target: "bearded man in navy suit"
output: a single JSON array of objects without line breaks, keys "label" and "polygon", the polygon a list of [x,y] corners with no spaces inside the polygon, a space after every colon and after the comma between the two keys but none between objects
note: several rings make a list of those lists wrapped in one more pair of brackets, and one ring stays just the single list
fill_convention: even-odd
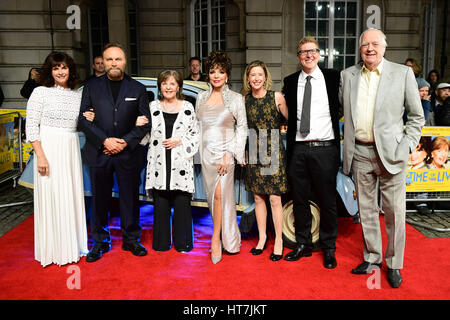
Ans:
[{"label": "bearded man in navy suit", "polygon": [[[110,251],[110,233],[108,227],[108,206],[111,200],[114,181],[114,173],[116,174],[119,190],[120,215],[123,240],[122,250],[130,251],[137,256],[145,256],[148,252],[140,242],[142,230],[139,220],[139,182],[140,170],[145,158],[143,147],[138,143],[150,129],[150,123],[140,127],[135,125],[137,117],[143,115],[150,119],[148,100],[145,87],[137,81],[125,74],[126,60],[125,49],[118,43],[111,43],[106,45],[103,51],[103,57],[106,74],[100,77],[94,78],[87,81],[83,89],[79,120],[79,129],[86,134],[86,143],[83,157],[90,169],[93,198],[91,222],[91,230],[94,241],[94,245],[86,258],[86,262],[94,262],[101,258],[103,253]],[[90,109],[95,113],[95,121],[88,121],[82,114]]]}]

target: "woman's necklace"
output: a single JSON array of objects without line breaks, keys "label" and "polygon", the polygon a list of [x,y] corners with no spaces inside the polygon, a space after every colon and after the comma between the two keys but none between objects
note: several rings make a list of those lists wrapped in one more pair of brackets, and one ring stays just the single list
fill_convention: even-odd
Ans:
[{"label": "woman's necklace", "polygon": [[169,109],[166,107],[164,102],[162,102],[162,106],[164,110],[165,109],[167,113],[173,113],[176,109],[178,105],[178,103],[174,103],[176,104],[170,109]]}]

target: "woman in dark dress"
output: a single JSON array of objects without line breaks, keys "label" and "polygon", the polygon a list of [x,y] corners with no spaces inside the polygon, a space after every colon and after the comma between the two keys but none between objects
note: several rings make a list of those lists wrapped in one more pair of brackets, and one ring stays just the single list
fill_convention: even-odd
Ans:
[{"label": "woman in dark dress", "polygon": [[283,222],[281,194],[288,192],[285,149],[282,140],[280,130],[284,118],[288,118],[288,111],[285,99],[281,93],[269,90],[271,86],[271,76],[265,63],[257,60],[250,63],[245,70],[243,82],[247,120],[249,131],[249,153],[245,179],[246,190],[253,192],[255,200],[255,212],[259,233],[259,242],[250,252],[254,255],[260,255],[265,248],[267,241],[266,225],[267,217],[266,199],[269,197],[275,230],[275,239],[274,250],[270,257],[273,262],[281,259],[283,250],[282,235]]}]

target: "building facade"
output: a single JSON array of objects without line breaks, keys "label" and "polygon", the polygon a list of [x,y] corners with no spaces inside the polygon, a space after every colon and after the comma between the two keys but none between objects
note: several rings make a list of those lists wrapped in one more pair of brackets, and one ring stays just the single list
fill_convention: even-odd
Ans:
[{"label": "building facade", "polygon": [[127,71],[130,75],[154,77],[164,69],[175,69],[188,76],[188,61],[191,56],[198,56],[203,60],[211,50],[221,49],[228,51],[233,63],[231,81],[233,90],[240,91],[242,84],[242,77],[246,64],[256,59],[262,60],[268,64],[274,81],[274,89],[281,90],[282,78],[300,69],[296,56],[298,41],[305,35],[317,37],[321,50],[320,67],[342,69],[359,62],[358,42],[360,33],[368,27],[378,27],[386,33],[388,44],[385,58],[402,64],[408,58],[414,58],[422,62],[424,78],[431,69],[438,69],[443,78],[448,80],[450,73],[447,61],[449,50],[448,1],[443,0],[263,0],[13,0],[0,2],[0,84],[6,97],[1,108],[25,108],[27,100],[20,96],[20,90],[32,67],[39,67],[51,50],[62,50],[73,56],[78,65],[81,78],[86,78],[91,72],[92,57],[100,53],[103,45],[112,40],[120,41],[127,49],[128,66]]}]

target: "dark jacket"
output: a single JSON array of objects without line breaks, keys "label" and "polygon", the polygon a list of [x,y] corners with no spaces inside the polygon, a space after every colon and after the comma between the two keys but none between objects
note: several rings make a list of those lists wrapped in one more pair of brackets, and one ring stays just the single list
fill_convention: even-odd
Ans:
[{"label": "dark jacket", "polygon": [[[83,154],[84,161],[91,167],[101,167],[105,166],[110,158],[115,157],[119,159],[124,168],[130,169],[136,166],[141,166],[144,159],[143,148],[139,143],[150,129],[150,123],[143,126],[136,126],[135,123],[138,116],[145,115],[150,121],[149,104],[145,86],[125,74],[116,103],[114,101],[107,75],[96,78],[93,78],[86,82],[83,89],[78,126],[80,131],[84,132],[86,136],[86,143]],[[103,153],[103,141],[109,137],[114,137],[124,139],[128,145],[123,151],[116,155],[109,156]],[[91,123],[83,117],[82,113],[92,108],[95,113],[95,120]]]},{"label": "dark jacket", "polygon": [[206,81],[206,75],[201,73],[200,76],[201,77],[197,80],[192,79],[192,74],[191,74],[183,80],[198,81]]},{"label": "dark jacket", "polygon": [[24,84],[20,91],[21,96],[27,99],[29,99],[33,91],[36,87],[40,86],[40,84],[35,81],[35,80],[31,78],[31,71],[35,68],[31,68],[33,69],[30,69],[28,79]]},{"label": "dark jacket", "polygon": [[[288,108],[289,118],[288,116],[287,145],[286,152],[288,165],[289,165],[292,155],[297,129],[297,97],[298,81],[301,71],[299,71],[284,78],[283,83],[284,83],[282,91],[285,97]],[[339,120],[343,115],[342,107],[339,101],[339,92],[340,72],[333,69],[321,69],[324,76],[326,85],[333,130],[335,138],[335,143],[340,155],[340,135]]]},{"label": "dark jacket", "polygon": [[448,97],[444,102],[442,106],[436,110],[435,117],[435,125],[438,126],[450,126],[450,97]]}]

